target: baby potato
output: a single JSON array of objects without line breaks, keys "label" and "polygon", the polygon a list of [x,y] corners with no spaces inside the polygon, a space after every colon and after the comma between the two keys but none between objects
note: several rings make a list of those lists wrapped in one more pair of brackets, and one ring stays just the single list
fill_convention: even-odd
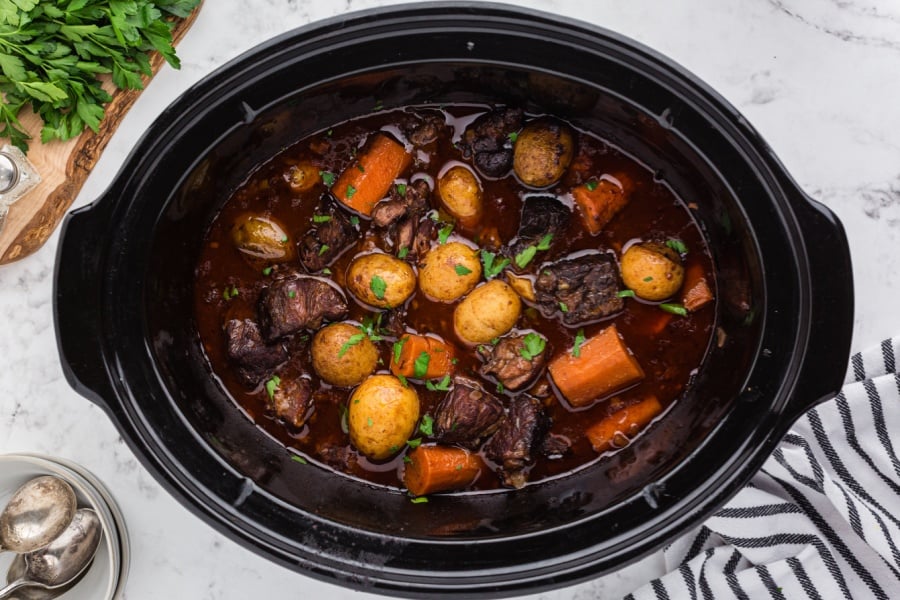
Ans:
[{"label": "baby potato", "polygon": [[329,384],[342,387],[357,385],[375,370],[378,358],[377,346],[356,326],[345,322],[331,324],[319,330],[314,336],[311,347],[311,354],[313,367],[318,375]]},{"label": "baby potato", "polygon": [[412,435],[419,417],[419,399],[413,387],[405,387],[397,377],[385,374],[377,374],[369,377],[354,391],[349,400],[348,424],[351,442],[361,453],[374,460],[383,460],[398,452]]},{"label": "baby potato", "polygon": [[458,165],[450,168],[438,179],[438,193],[444,205],[449,213],[465,225],[473,225],[477,223],[482,211],[482,191],[480,183],[476,175],[464,166]]},{"label": "baby potato", "polygon": [[269,261],[285,261],[293,259],[293,245],[283,227],[275,219],[254,214],[245,214],[237,219],[232,229],[231,234],[232,241],[237,249],[248,256]]},{"label": "baby potato", "polygon": [[482,267],[477,251],[460,242],[450,242],[438,246],[428,252],[425,257],[419,272],[419,287],[430,298],[441,302],[450,303],[455,301],[469,292],[477,285],[482,273]]},{"label": "baby potato", "polygon": [[662,244],[654,243],[644,243],[631,245],[621,258],[621,274],[624,284],[635,292],[638,297],[652,301],[660,301],[675,295],[682,286],[684,276],[684,270],[679,256],[675,251]]},{"label": "baby potato", "polygon": [[346,280],[346,285],[353,295],[364,303],[381,308],[391,308],[400,306],[414,292],[416,285],[416,276],[409,264],[404,261],[383,253],[373,253],[359,256],[352,261],[348,268]]},{"label": "baby potato", "polygon": [[504,273],[509,284],[522,298],[531,302],[536,302],[536,298],[534,288],[534,282],[529,277],[515,275],[514,273],[508,271]]},{"label": "baby potato", "polygon": [[474,344],[485,343],[508,332],[514,325],[521,313],[521,301],[517,293],[506,283],[498,279],[494,279],[472,291],[454,310],[454,327],[457,334],[462,340]]},{"label": "baby potato", "polygon": [[518,135],[514,147],[513,168],[518,178],[527,185],[535,187],[546,187],[560,180],[573,159],[575,146],[573,133],[569,127],[553,119],[541,118],[528,123]]}]

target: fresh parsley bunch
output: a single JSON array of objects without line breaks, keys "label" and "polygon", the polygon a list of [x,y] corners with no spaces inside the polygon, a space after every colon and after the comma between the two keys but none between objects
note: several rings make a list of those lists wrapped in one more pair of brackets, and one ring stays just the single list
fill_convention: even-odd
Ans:
[{"label": "fresh parsley bunch", "polygon": [[111,99],[96,76],[110,73],[114,84],[120,89],[142,89],[141,75],[152,75],[148,53],[156,49],[175,69],[180,66],[172,44],[173,17],[186,18],[202,0],[0,0],[0,90],[3,96],[0,106],[0,138],[8,138],[12,144],[26,152],[29,138],[18,119],[19,111],[28,104],[42,120],[41,141],[46,142],[53,139],[66,140],[80,135],[86,126],[96,132],[104,115],[104,107]]}]

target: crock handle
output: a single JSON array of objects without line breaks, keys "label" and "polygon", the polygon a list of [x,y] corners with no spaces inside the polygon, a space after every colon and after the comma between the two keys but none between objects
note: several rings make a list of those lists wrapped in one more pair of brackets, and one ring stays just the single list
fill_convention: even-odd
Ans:
[{"label": "crock handle", "polygon": [[833,397],[841,388],[849,361],[854,315],[854,301],[852,267],[848,241],[842,224],[830,210],[801,191],[794,185],[798,199],[793,203],[803,236],[809,264],[811,284],[811,318],[807,350],[809,357],[805,362],[788,408],[795,420],[809,409]]},{"label": "crock handle", "polygon": [[54,317],[58,348],[65,377],[74,389],[109,413],[111,408],[107,401],[114,396],[106,369],[102,346],[103,266],[106,258],[100,248],[108,230],[110,202],[101,201],[71,212],[64,220],[56,259],[54,301]]}]

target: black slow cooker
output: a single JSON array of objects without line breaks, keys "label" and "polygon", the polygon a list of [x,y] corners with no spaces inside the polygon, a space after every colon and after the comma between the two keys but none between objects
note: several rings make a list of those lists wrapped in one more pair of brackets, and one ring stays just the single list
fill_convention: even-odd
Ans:
[{"label": "black slow cooker", "polygon": [[[102,406],[143,464],[179,501],[228,537],[272,560],[303,573],[358,588],[414,597],[443,595],[496,596],[556,587],[610,572],[654,550],[707,517],[751,478],[798,416],[839,389],[848,358],[853,306],[849,251],[843,229],[833,214],[803,194],[749,123],[712,90],[669,60],[610,31],[541,13],[482,3],[423,3],[361,12],[303,27],[261,45],[202,80],[166,109],[146,132],[103,197],[66,218],[57,261],[55,307],[58,342],[66,376],[77,391]],[[611,496],[592,468],[514,491],[437,495],[426,505],[413,505],[404,494],[313,467],[299,468],[285,449],[243,415],[208,370],[192,316],[192,279],[203,233],[225,199],[255,166],[305,134],[374,109],[445,102],[520,105],[532,114],[553,113],[602,136],[647,165],[682,198],[690,198],[713,255],[718,286],[717,333],[693,385],[666,419],[616,457],[629,492]]]}]

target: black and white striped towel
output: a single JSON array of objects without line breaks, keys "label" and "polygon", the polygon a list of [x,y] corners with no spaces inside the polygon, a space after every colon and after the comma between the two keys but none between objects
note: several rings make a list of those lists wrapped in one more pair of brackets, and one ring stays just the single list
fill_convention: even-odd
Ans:
[{"label": "black and white striped towel", "polygon": [[900,416],[900,376],[896,371],[894,356],[900,356],[900,337],[884,341],[880,346],[853,356],[844,388],[837,397],[808,412],[798,421],[754,480],[701,527],[676,541],[664,550],[667,574],[627,596],[626,600],[706,599],[713,600],[771,598],[775,600],[900,599]]}]

